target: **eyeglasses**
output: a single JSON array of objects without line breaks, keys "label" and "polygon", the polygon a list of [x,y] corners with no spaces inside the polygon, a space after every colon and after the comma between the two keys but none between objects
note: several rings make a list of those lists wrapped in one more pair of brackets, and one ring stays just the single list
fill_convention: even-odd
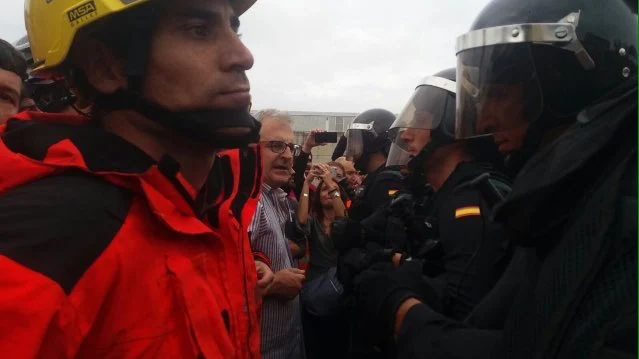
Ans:
[{"label": "eyeglasses", "polygon": [[285,152],[286,148],[290,149],[292,154],[295,156],[297,155],[301,148],[301,146],[291,143],[287,143],[283,141],[262,141],[265,143],[265,147],[269,148],[272,152],[280,154]]}]

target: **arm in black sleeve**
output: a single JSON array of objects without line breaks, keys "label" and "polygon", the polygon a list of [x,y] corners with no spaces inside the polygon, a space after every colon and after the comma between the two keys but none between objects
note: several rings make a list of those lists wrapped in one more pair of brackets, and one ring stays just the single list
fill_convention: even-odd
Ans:
[{"label": "arm in black sleeve", "polygon": [[514,302],[516,293],[520,290],[521,286],[527,282],[527,276],[526,269],[533,266],[536,261],[536,249],[518,247],[515,251],[508,267],[493,289],[487,294],[465,321],[468,324],[474,327],[488,329],[502,329],[509,313]]},{"label": "arm in black sleeve", "polygon": [[306,170],[306,166],[310,155],[310,153],[305,153],[304,151],[300,151],[300,155],[296,157],[294,162],[293,169],[295,171],[294,178],[295,189],[294,190],[295,195],[299,200],[304,183],[305,177],[304,179],[304,174]]},{"label": "arm in black sleeve", "polygon": [[439,233],[445,256],[445,275],[447,286],[445,297],[445,314],[457,320],[463,320],[494,286],[502,275],[504,270],[503,265],[499,265],[501,259],[505,257],[507,251],[503,246],[506,235],[502,225],[491,222],[492,213],[484,202],[480,192],[474,189],[468,189],[454,193],[442,202],[438,210],[439,224]]},{"label": "arm in black sleeve", "polygon": [[371,207],[369,208],[374,211],[375,210],[386,206],[390,203],[392,199],[392,195],[398,191],[404,189],[404,184],[398,181],[391,179],[375,180],[366,197],[367,205]]},{"label": "arm in black sleeve", "polygon": [[296,217],[294,217],[293,222],[293,227],[295,235],[291,240],[300,248],[301,254],[295,259],[303,258],[306,253],[308,238],[311,233],[311,228],[312,218],[309,216],[308,222],[303,225],[299,223]]},{"label": "arm in black sleeve", "polygon": [[472,359],[478,359],[491,358],[496,346],[499,342],[502,334],[500,331],[475,329],[467,326],[460,322],[454,321],[436,312],[424,304],[418,304],[410,309],[403,320],[397,339],[398,359]]},{"label": "arm in black sleeve", "polygon": [[305,253],[306,253],[307,239],[308,232],[310,231],[310,226],[308,222],[310,222],[310,218],[306,225],[301,225],[298,221],[297,217],[294,213],[296,212],[299,205],[298,203],[288,198],[290,219],[286,223],[286,236],[289,241],[293,244],[298,247],[297,253],[293,253],[294,258],[297,259],[304,257]]}]

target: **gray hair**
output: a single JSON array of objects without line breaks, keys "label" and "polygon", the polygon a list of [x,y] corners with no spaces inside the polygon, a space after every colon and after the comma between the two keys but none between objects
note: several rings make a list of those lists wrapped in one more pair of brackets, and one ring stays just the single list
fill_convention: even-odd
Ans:
[{"label": "gray hair", "polygon": [[258,112],[255,117],[261,123],[268,119],[275,120],[282,124],[285,124],[291,126],[293,125],[293,121],[288,112],[271,108],[269,109],[265,109]]}]

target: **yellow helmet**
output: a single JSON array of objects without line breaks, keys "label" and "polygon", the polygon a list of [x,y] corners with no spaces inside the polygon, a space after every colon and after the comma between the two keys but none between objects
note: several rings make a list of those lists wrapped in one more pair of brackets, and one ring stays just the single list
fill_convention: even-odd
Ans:
[{"label": "yellow helmet", "polygon": [[[25,22],[33,56],[33,71],[38,72],[51,69],[63,63],[73,43],[75,36],[80,29],[98,20],[106,18],[116,13],[127,10],[151,0],[25,0]],[[252,6],[257,0],[229,0],[238,17]]]}]

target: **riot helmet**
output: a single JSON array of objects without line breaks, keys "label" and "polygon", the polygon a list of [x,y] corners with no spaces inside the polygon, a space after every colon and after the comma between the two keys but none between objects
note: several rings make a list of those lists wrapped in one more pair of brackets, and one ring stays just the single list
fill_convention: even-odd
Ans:
[{"label": "riot helmet", "polygon": [[395,115],[388,110],[380,109],[372,109],[361,113],[354,119],[352,124],[345,134],[346,139],[346,148],[344,155],[346,158],[355,162],[355,167],[361,171],[366,171],[368,160],[373,153],[382,153],[385,157],[389,155],[390,141],[388,132],[392,124],[395,120]]},{"label": "riot helmet", "polygon": [[440,72],[432,76],[426,77],[419,83],[410,99],[392,125],[390,131],[392,142],[386,166],[404,166],[423,151],[430,152],[440,146],[454,141],[455,111],[455,69],[451,68]]},{"label": "riot helmet", "polygon": [[493,137],[501,153],[519,156],[519,166],[536,151],[548,130],[571,124],[582,109],[608,97],[619,87],[636,82],[637,64],[637,14],[622,0],[599,1],[595,0],[493,0],[482,11],[468,33],[457,38],[457,111],[455,131],[456,138]]}]

